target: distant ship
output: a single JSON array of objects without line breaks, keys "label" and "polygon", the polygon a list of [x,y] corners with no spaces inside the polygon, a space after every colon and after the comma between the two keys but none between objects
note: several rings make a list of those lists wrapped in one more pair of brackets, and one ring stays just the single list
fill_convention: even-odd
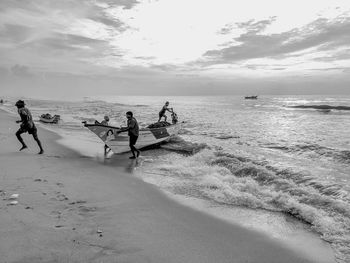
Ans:
[{"label": "distant ship", "polygon": [[258,98],[257,94],[256,96],[245,96],[245,99],[258,99]]}]

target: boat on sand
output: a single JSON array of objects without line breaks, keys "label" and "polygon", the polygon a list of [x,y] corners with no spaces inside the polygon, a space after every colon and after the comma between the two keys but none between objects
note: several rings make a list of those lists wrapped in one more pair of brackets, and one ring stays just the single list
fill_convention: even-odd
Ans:
[{"label": "boat on sand", "polygon": [[[177,135],[182,126],[181,123],[175,123],[171,124],[166,122],[161,122],[152,124],[145,128],[141,128],[139,131],[139,136],[136,144],[136,148],[140,149],[144,148],[148,146],[155,145],[168,140],[173,136]],[[88,124],[85,122],[83,122],[85,127],[95,134],[116,154],[130,151],[129,142],[129,137],[127,132],[117,133],[121,129],[118,127],[110,126],[106,126],[101,124],[97,122],[93,124]]]},{"label": "boat on sand", "polygon": [[57,124],[60,119],[60,115],[56,115],[52,116],[48,113],[44,114],[43,113],[40,117],[40,121],[44,123],[50,123]]}]

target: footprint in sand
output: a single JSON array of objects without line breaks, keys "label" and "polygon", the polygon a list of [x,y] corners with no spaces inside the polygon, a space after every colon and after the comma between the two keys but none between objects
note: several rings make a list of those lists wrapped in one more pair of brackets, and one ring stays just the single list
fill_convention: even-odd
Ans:
[{"label": "footprint in sand", "polygon": [[84,215],[89,214],[93,212],[96,212],[97,211],[97,207],[91,207],[83,206],[79,206],[78,208],[79,214]]},{"label": "footprint in sand", "polygon": [[65,195],[59,192],[56,192],[56,197],[49,198],[51,199],[49,200],[58,201],[65,201],[70,199]]},{"label": "footprint in sand", "polygon": [[60,187],[64,187],[64,184],[59,182],[55,184]]},{"label": "footprint in sand", "polygon": [[69,205],[82,204],[84,204],[88,202],[83,200],[82,200],[79,200],[71,202],[70,201]]},{"label": "footprint in sand", "polygon": [[61,211],[55,211],[57,210],[53,211],[49,214],[56,216],[58,218],[60,218],[62,213]]},{"label": "footprint in sand", "polygon": [[33,181],[35,182],[49,182],[45,179],[42,179],[38,178]]}]

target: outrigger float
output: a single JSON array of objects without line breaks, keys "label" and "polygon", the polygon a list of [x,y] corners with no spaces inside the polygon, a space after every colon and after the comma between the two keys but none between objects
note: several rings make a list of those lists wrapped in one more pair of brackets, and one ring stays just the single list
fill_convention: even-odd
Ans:
[{"label": "outrigger float", "polygon": [[[117,133],[121,129],[118,127],[110,126],[106,126],[101,124],[97,122],[94,124],[88,124],[85,122],[83,122],[85,127],[95,134],[116,154],[122,153],[130,151],[129,142],[129,137],[127,132]],[[139,131],[139,136],[136,144],[136,148],[140,149],[144,148],[148,146],[155,145],[165,141],[168,141],[172,136],[176,136],[181,128],[182,124],[180,123],[166,123],[166,126],[158,127],[154,124],[149,126],[150,128],[141,128]]]}]

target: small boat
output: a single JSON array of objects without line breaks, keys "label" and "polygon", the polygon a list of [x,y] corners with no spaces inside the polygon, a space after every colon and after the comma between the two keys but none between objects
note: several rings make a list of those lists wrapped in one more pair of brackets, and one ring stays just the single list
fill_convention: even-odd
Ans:
[{"label": "small boat", "polygon": [[[135,146],[140,149],[149,146],[153,145],[158,144],[164,141],[168,141],[171,137],[177,135],[182,126],[181,123],[176,123],[172,124],[163,122],[158,123],[160,124],[152,124],[145,128],[141,128],[139,131],[139,136],[137,142]],[[101,124],[97,122],[93,124],[88,124],[85,122],[83,122],[85,127],[94,133],[116,154],[130,151],[129,142],[129,137],[127,132],[117,133],[121,128],[110,126],[106,126]]]},{"label": "small boat", "polygon": [[258,96],[245,96],[245,99],[258,99]]},{"label": "small boat", "polygon": [[46,123],[48,123],[57,124],[60,119],[60,115],[56,115],[52,116],[48,113],[46,114],[42,114],[40,117],[40,121]]}]

